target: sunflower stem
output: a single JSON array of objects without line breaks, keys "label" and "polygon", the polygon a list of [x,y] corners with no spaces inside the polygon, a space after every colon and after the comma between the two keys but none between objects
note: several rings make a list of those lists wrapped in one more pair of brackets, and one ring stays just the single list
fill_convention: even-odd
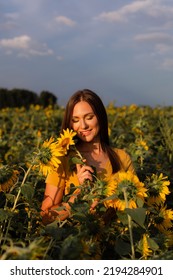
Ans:
[{"label": "sunflower stem", "polygon": [[[131,256],[133,260],[135,259],[135,255],[134,244],[133,239],[132,224],[132,220],[130,216],[130,215],[127,214],[128,220],[128,225],[130,237],[131,250],[132,256]],[[128,201],[127,196],[126,189],[124,186],[123,191],[124,196],[126,207],[127,209],[129,205],[128,206]]]},{"label": "sunflower stem", "polygon": [[79,156],[79,157],[83,162],[84,160],[84,159],[80,152],[79,151],[76,147],[77,146],[74,146],[77,156]]},{"label": "sunflower stem", "polygon": [[43,260],[46,259],[47,254],[49,251],[51,247],[53,247],[54,240],[55,239],[51,238],[47,247],[43,256]]},{"label": "sunflower stem", "polygon": [[11,208],[12,213],[15,209],[19,198],[21,193],[22,188],[26,180],[28,175],[34,164],[31,164],[28,169],[25,173],[25,174],[22,181],[21,185],[19,189],[16,197],[14,203],[12,210]]},{"label": "sunflower stem", "polygon": [[[10,217],[8,221],[6,220],[5,219],[4,225],[4,229],[5,229],[6,226],[6,229],[7,230],[3,230],[2,230],[0,238],[0,243],[1,247],[0,245],[1,249],[0,252],[2,255],[3,249],[3,245],[5,244],[7,237],[11,221],[12,217]],[[3,238],[3,231],[5,232],[5,236]],[[7,228],[6,225],[6,223],[7,224]]]}]

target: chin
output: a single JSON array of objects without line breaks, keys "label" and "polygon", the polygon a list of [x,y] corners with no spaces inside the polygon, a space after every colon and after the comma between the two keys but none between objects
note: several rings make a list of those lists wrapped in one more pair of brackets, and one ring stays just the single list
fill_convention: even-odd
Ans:
[{"label": "chin", "polygon": [[84,137],[78,136],[81,141],[86,142],[91,142],[95,139],[92,137]]}]

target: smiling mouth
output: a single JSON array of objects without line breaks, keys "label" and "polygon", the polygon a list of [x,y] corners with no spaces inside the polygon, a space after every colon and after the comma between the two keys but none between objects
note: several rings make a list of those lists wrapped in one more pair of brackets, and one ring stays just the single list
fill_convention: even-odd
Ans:
[{"label": "smiling mouth", "polygon": [[88,136],[91,132],[91,130],[86,130],[88,131],[83,131],[79,133],[83,136]]}]

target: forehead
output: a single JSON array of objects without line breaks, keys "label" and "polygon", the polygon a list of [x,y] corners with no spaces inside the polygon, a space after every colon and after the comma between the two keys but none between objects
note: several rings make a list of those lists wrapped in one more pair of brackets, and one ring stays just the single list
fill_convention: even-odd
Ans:
[{"label": "forehead", "polygon": [[81,101],[79,102],[74,106],[72,114],[73,116],[84,115],[91,113],[95,113],[94,112],[92,108],[88,102],[84,101]]}]

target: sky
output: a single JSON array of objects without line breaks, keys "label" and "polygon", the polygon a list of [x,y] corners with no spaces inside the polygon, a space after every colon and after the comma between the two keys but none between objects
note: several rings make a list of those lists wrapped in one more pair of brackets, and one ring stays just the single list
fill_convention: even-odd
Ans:
[{"label": "sky", "polygon": [[70,96],[77,90],[88,88],[96,92],[102,99],[105,105],[114,102],[118,106],[133,104],[155,106],[173,106],[173,0],[167,0],[62,0],[0,0],[0,88],[12,89],[16,88],[32,90],[38,94],[45,89],[57,97],[58,104],[65,105]]}]

